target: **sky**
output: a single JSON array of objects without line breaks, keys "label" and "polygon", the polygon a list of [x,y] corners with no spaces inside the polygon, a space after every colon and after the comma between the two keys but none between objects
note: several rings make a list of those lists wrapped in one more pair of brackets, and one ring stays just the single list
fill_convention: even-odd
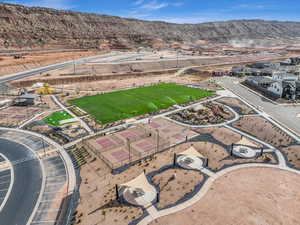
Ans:
[{"label": "sky", "polygon": [[5,0],[1,2],[21,4],[29,6],[38,6],[59,9],[80,11],[124,17],[155,21],[163,21],[175,23],[199,23],[213,21],[219,21],[241,19],[261,19],[268,20],[291,21],[300,21],[300,4],[299,0],[83,0]]}]

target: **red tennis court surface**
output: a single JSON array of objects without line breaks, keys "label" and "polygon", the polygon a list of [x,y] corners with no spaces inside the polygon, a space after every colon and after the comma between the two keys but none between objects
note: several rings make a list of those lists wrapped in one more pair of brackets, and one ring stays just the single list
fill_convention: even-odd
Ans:
[{"label": "red tennis court surface", "polygon": [[102,150],[103,149],[115,147],[116,145],[110,138],[104,137],[105,138],[100,138],[95,141],[101,146]]},{"label": "red tennis court surface", "polygon": [[115,159],[115,160],[119,162],[121,161],[128,160],[129,158],[129,152],[128,152],[125,150],[116,150],[118,151],[110,152],[110,153]]},{"label": "red tennis court surface", "polygon": [[146,124],[141,124],[135,127],[109,135],[88,140],[84,143],[90,148],[113,169],[117,168],[134,160],[138,160],[146,156],[168,148],[176,144],[183,142],[188,138],[196,137],[198,134],[185,127],[163,118],[158,118]]}]

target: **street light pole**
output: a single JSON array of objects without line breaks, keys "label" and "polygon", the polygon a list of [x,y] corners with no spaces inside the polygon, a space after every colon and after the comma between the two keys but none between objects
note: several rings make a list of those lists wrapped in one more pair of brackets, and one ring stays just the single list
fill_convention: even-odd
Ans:
[{"label": "street light pole", "polygon": [[160,130],[156,129],[157,135],[157,152],[159,152],[159,131]]},{"label": "street light pole", "polygon": [[73,59],[73,72],[74,76],[76,72],[76,63],[74,57]]},{"label": "street light pole", "polygon": [[42,137],[42,142],[44,154],[44,157],[46,155],[45,146],[44,139]]},{"label": "street light pole", "polygon": [[177,49],[177,61],[176,68],[178,68],[179,62],[179,53]]}]

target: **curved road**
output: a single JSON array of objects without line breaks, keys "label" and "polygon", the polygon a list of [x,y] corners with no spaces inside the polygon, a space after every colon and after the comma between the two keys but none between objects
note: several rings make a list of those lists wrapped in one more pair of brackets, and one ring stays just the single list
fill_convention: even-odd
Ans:
[{"label": "curved road", "polygon": [[36,204],[42,184],[42,169],[40,164],[34,153],[23,145],[4,139],[0,139],[0,152],[8,158],[11,162],[31,157],[34,159],[13,165],[14,175],[14,183],[9,197],[3,209],[0,213],[0,224],[11,225],[26,225]]}]

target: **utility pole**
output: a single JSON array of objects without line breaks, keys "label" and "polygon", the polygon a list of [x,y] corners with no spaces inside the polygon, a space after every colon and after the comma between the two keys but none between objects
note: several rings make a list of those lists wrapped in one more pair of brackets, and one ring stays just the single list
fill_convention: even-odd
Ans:
[{"label": "utility pole", "polygon": [[177,61],[176,68],[178,68],[179,64],[179,50],[178,49],[176,50],[177,54]]},{"label": "utility pole", "polygon": [[157,137],[157,152],[159,152],[159,131],[160,130],[156,129]]},{"label": "utility pole", "polygon": [[46,153],[44,139],[42,138],[41,137],[42,141],[43,148],[44,154],[44,158],[46,154]]},{"label": "utility pole", "polygon": [[130,140],[131,139],[127,138],[127,145],[129,153],[129,162],[131,162],[131,153],[130,144]]},{"label": "utility pole", "polygon": [[74,76],[76,72],[76,63],[74,57],[73,59],[73,72]]}]

